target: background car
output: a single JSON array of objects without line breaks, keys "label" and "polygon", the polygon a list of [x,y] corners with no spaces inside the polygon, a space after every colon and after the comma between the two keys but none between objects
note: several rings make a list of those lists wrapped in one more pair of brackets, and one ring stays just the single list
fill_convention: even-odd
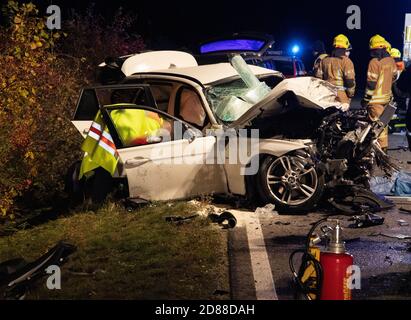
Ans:
[{"label": "background car", "polygon": [[303,61],[296,54],[288,54],[281,50],[272,50],[275,42],[270,35],[250,33],[236,33],[232,35],[220,38],[213,39],[202,43],[199,48],[199,52],[196,56],[197,61],[201,64],[206,64],[222,62],[227,62],[233,54],[241,54],[245,61],[250,64],[281,72],[287,78],[306,76],[307,74]]}]

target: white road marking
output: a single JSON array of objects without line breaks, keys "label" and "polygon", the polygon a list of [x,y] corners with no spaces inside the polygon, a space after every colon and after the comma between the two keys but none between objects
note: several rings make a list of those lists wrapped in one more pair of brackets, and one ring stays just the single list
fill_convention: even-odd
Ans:
[{"label": "white road marking", "polygon": [[261,225],[258,217],[253,217],[253,223],[248,222],[246,225],[247,234],[253,274],[254,277],[257,300],[278,300],[278,296],[277,296],[271,269],[265,243]]},{"label": "white road marking", "polygon": [[[237,228],[241,227],[241,228],[245,227],[247,235],[248,249],[250,254],[251,268],[252,269],[257,300],[279,300],[275,288],[274,281],[270,263],[268,256],[267,249],[265,245],[264,236],[260,221],[259,216],[253,212],[247,211],[243,211],[232,209],[228,210],[237,218]],[[268,215],[272,220],[272,214]]]},{"label": "white road marking", "polygon": [[238,221],[238,226],[245,226],[246,228],[247,235],[253,275],[255,284],[255,288],[257,300],[278,300],[269,259],[259,218],[255,213],[236,210],[229,210],[234,214]]}]

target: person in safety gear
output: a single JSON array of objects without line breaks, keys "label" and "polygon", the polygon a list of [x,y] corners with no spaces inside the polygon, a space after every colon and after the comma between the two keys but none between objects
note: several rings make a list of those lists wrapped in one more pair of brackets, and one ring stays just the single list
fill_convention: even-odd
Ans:
[{"label": "person in safety gear", "polygon": [[[111,119],[122,143],[124,147],[129,147],[160,142],[167,139],[171,141],[171,126],[169,122],[160,117],[157,113],[141,109],[137,109],[135,104],[121,103],[119,104],[105,106],[108,108]],[[82,149],[85,153],[80,169],[79,178],[100,167],[104,169],[112,175],[115,173],[119,157],[116,146],[107,126],[100,111],[99,110],[91,126],[88,134],[82,145]],[[125,107],[121,109],[114,108],[120,106]]]},{"label": "person in safety gear", "polygon": [[136,94],[135,89],[120,89],[113,92],[111,98],[112,104],[107,106],[107,108],[119,107],[123,107],[121,110],[116,108],[110,111],[110,116],[124,146],[128,147],[160,142],[164,139],[170,140],[171,127],[169,122],[160,117],[158,113],[132,107],[137,107],[133,104],[133,100]]},{"label": "person in safety gear", "polygon": [[315,76],[317,73],[320,66],[321,61],[327,57],[328,57],[328,54],[326,53],[325,46],[323,42],[319,40],[315,41],[312,47],[312,52],[315,60],[313,66],[312,70],[310,74],[310,75]]},{"label": "person in safety gear", "polygon": [[386,40],[384,41],[386,41],[386,45],[387,45],[386,49],[389,54],[391,53],[391,49],[392,49],[391,43]]},{"label": "person in safety gear", "polygon": [[411,65],[410,63],[401,74],[398,80],[395,84],[395,86],[399,93],[399,95],[405,99],[406,106],[405,106],[407,111],[405,116],[407,140],[408,140],[409,149],[411,152]]},{"label": "person in safety gear", "polygon": [[320,62],[320,66],[317,71],[315,76],[328,82],[336,86],[338,90],[337,93],[337,100],[344,104],[343,109],[348,109],[351,101],[355,94],[355,88],[356,86],[354,65],[349,57],[352,47],[348,39],[345,35],[341,34],[334,38],[333,45],[334,49],[331,56],[325,58]]},{"label": "person in safety gear", "polygon": [[[365,95],[362,101],[362,106],[366,107],[371,120],[377,121],[392,98],[392,86],[394,81],[397,77],[397,68],[394,60],[387,51],[390,45],[383,37],[377,34],[370,39],[369,46],[371,58],[368,66],[367,77],[367,82]],[[383,150],[386,151],[388,147],[388,128],[387,126],[378,139],[380,145]]]},{"label": "person in safety gear", "polygon": [[160,117],[157,113],[140,109],[127,108],[125,109],[115,109],[110,112],[110,116],[122,141],[125,146],[134,146],[160,142],[165,138],[170,135],[171,129],[169,122]]},{"label": "person in safety gear", "polygon": [[396,102],[398,111],[399,110],[407,110],[407,95],[405,95],[398,89],[397,84],[401,74],[405,69],[405,64],[403,60],[401,58],[401,51],[395,48],[391,48],[390,53],[391,56],[394,60],[396,64],[397,68],[397,78],[395,83],[394,83],[392,88],[394,100]]},{"label": "person in safety gear", "polygon": [[401,58],[401,52],[397,48],[393,48],[390,50],[390,54],[391,56],[394,60],[397,66],[397,69],[399,73],[398,76],[403,70],[404,72],[405,67],[405,63],[404,62]]}]

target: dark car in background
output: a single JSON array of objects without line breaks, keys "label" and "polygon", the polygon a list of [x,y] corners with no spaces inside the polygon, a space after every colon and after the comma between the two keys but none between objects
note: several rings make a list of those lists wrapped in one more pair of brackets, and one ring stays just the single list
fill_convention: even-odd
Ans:
[{"label": "dark car in background", "polygon": [[287,78],[303,76],[307,75],[304,64],[300,58],[295,55],[290,55],[280,50],[273,50],[273,46],[275,42],[272,36],[263,34],[237,33],[229,36],[217,38],[201,43],[196,58],[199,64],[206,64],[223,62],[227,62],[233,54],[241,54],[245,61],[250,64],[281,72]]}]

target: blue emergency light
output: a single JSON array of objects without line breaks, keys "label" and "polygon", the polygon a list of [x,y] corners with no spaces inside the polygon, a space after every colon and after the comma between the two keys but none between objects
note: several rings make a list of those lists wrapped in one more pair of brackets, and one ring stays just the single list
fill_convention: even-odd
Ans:
[{"label": "blue emergency light", "polygon": [[295,55],[299,53],[300,49],[299,45],[294,45],[291,50],[294,55]]}]

